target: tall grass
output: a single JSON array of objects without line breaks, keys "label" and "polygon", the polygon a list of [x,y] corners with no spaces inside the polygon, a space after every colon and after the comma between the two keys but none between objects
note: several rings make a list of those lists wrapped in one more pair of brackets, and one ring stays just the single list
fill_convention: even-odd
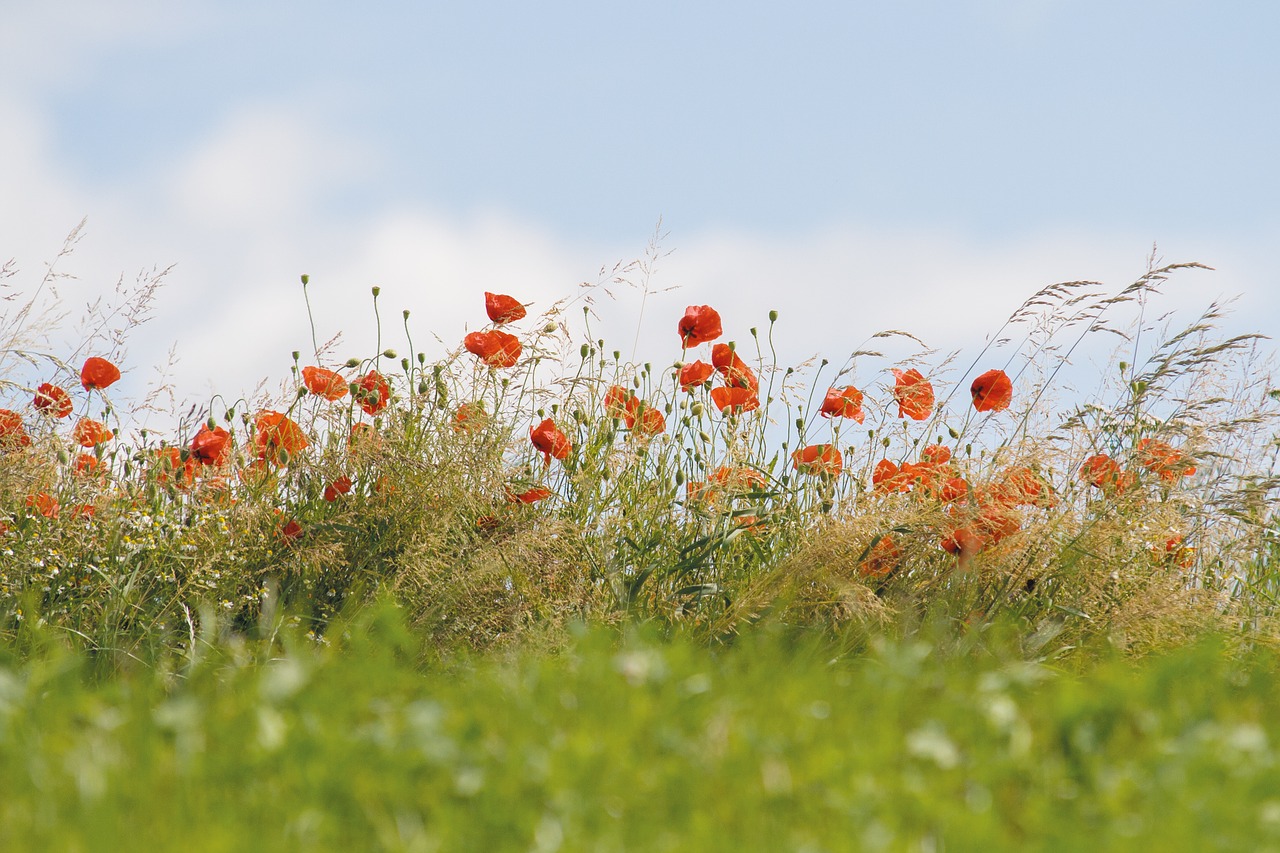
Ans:
[{"label": "tall grass", "polygon": [[[564,627],[577,619],[654,621],[720,642],[762,620],[856,633],[889,623],[914,624],[934,615],[979,624],[1002,618],[1021,624],[1028,649],[1050,655],[1097,636],[1136,651],[1169,645],[1212,627],[1262,639],[1272,635],[1278,589],[1274,508],[1276,403],[1268,352],[1257,335],[1222,337],[1216,304],[1187,324],[1158,315],[1159,287],[1172,275],[1206,274],[1199,264],[1153,264],[1137,281],[1114,292],[1092,281],[1055,284],[1033,293],[972,360],[925,351],[890,361],[882,345],[916,340],[902,330],[872,333],[845,363],[784,367],[773,353],[786,322],[773,313],[757,328],[712,334],[709,311],[671,318],[671,347],[637,362],[592,334],[590,293],[564,300],[535,318],[499,299],[491,327],[434,362],[415,349],[407,311],[393,341],[375,289],[376,350],[340,364],[313,334],[307,357],[297,353],[281,396],[261,401],[211,399],[160,428],[132,431],[108,385],[81,382],[85,358],[119,359],[127,330],[143,320],[162,273],[145,279],[128,303],[72,346],[53,352],[48,277],[7,316],[1,361],[7,411],[0,482],[0,632],[12,638],[35,622],[118,662],[157,646],[194,652],[194,639],[214,613],[235,630],[252,631],[267,610],[283,609],[319,639],[334,616],[384,591],[397,596],[416,629],[442,648],[564,641]],[[1119,346],[1090,393],[1069,393],[1064,382],[1103,341]],[[71,414],[38,406],[41,382],[67,390]],[[80,418],[103,422],[115,435],[81,444]],[[694,362],[712,363],[704,380],[681,384]],[[642,289],[651,292],[652,251]],[[310,308],[305,275],[299,304]]]}]

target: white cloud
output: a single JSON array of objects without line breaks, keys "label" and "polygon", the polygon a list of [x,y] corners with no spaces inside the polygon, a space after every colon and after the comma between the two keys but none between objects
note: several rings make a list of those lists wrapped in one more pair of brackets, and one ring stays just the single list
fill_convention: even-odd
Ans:
[{"label": "white cloud", "polygon": [[[347,339],[337,358],[374,351],[369,287],[382,287],[384,343],[404,352],[399,311],[409,308],[417,347],[435,355],[484,322],[482,291],[507,292],[543,310],[616,262],[642,253],[646,234],[625,247],[582,244],[497,212],[452,219],[423,206],[376,212],[364,220],[335,213],[317,202],[377,167],[375,157],[313,109],[256,105],[232,115],[201,143],[138,183],[109,187],[80,185],[51,155],[43,116],[19,99],[0,97],[0,239],[0,260],[17,256],[31,283],[70,227],[87,214],[89,234],[67,267],[81,278],[64,293],[70,308],[142,267],[177,264],[152,322],[138,331],[129,356],[135,388],[176,342],[180,360],[171,380],[180,398],[203,399],[212,388],[233,399],[265,377],[277,382],[287,376],[290,350],[308,351],[310,338],[298,275],[307,271],[320,340],[340,330]],[[985,245],[953,234],[882,231],[847,223],[795,238],[727,231],[671,235],[653,283],[655,289],[640,316],[640,293],[625,287],[613,288],[617,301],[600,300],[595,333],[628,356],[640,326],[639,359],[665,365],[679,356],[675,325],[687,304],[713,304],[723,313],[727,334],[746,345],[750,326],[765,329],[770,308],[782,314],[775,334],[783,365],[817,353],[839,363],[874,332],[891,327],[910,331],[941,350],[978,343],[1033,291],[1056,280],[1098,279],[1118,288],[1143,272],[1148,236],[1059,233]],[[1170,283],[1168,305],[1196,308],[1220,294],[1247,293],[1243,320],[1261,322],[1276,313],[1265,297],[1270,276],[1259,241],[1242,237],[1238,243],[1171,240],[1160,248],[1165,260],[1200,260],[1222,268],[1218,273],[1187,273]],[[901,357],[910,347],[890,340],[890,356]]]}]

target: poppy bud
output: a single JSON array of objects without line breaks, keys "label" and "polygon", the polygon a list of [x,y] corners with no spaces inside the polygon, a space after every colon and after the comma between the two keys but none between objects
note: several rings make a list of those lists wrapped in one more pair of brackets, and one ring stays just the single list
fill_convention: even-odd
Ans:
[{"label": "poppy bud", "polygon": [[300,399],[305,396],[310,392],[304,387],[298,389],[297,393],[297,397]]},{"label": "poppy bud", "polygon": [[348,359],[345,365],[348,368],[356,368],[360,366],[360,359],[354,357],[349,359]]},{"label": "poppy bud", "polygon": [[777,310],[770,310],[768,316],[771,323],[776,322],[779,316]]},{"label": "poppy bud", "polygon": [[551,334],[555,332],[558,328],[555,322],[549,322],[543,327],[542,332],[545,334]]},{"label": "poppy bud", "polygon": [[948,427],[948,433],[952,439],[959,439],[959,432],[953,427]]},{"label": "poppy bud", "polygon": [[408,358],[401,358],[401,365],[403,370],[407,372],[410,367],[410,362]]},{"label": "poppy bud", "polygon": [[614,352],[613,350],[613,355],[615,362],[620,361],[620,352],[619,350],[615,350]]},{"label": "poppy bud", "polygon": [[804,424],[804,418],[797,418],[795,422],[798,430],[799,429],[803,430]]},{"label": "poppy bud", "polygon": [[309,274],[301,274],[301,283],[305,286],[309,284]]},{"label": "poppy bud", "polygon": [[404,309],[402,313],[403,315],[403,319],[408,320],[410,316],[410,312],[409,309]]},{"label": "poppy bud", "polygon": [[389,359],[395,359],[397,356],[396,350],[388,348],[382,352],[382,356]]},{"label": "poppy bud", "polygon": [[372,296],[375,298],[380,295],[380,286],[373,286],[371,289]]},{"label": "poppy bud", "polygon": [[699,436],[704,443],[711,443],[711,436],[705,432],[700,431]]},{"label": "poppy bud", "polygon": [[296,362],[300,359],[300,352],[295,350],[296,351],[292,351],[292,360]]},{"label": "poppy bud", "polygon": [[677,469],[675,476],[675,484],[678,486],[683,485],[685,480],[685,476],[683,470]]},{"label": "poppy bud", "polygon": [[[417,359],[420,365],[425,365],[426,357],[424,352],[419,352],[417,355]],[[439,373],[439,367],[437,367],[436,372]]]},{"label": "poppy bud", "polygon": [[972,456],[972,444],[966,444],[965,451],[967,456]]},{"label": "poppy bud", "polygon": [[759,335],[756,327],[750,327],[749,332],[754,339]]},{"label": "poppy bud", "polygon": [[882,445],[887,448],[890,446],[891,442],[889,438],[885,437],[882,441]]},{"label": "poppy bud", "polygon": [[235,415],[234,409],[228,409],[224,414],[224,419],[228,422],[232,421]]},{"label": "poppy bud", "polygon": [[207,428],[211,431],[216,428],[216,422],[211,415],[206,422]]},{"label": "poppy bud", "polygon": [[421,380],[417,386],[417,393],[421,395],[425,395],[428,391],[429,387],[425,380]]},{"label": "poppy bud", "polygon": [[1118,365],[1120,372],[1123,373],[1128,367],[1128,363],[1124,361],[1120,361]]},{"label": "poppy bud", "polygon": [[60,448],[57,455],[59,460],[62,464],[68,464],[70,461],[70,456],[65,449]]},{"label": "poppy bud", "polygon": [[704,407],[700,401],[694,401],[690,407],[691,414],[695,417],[700,417],[704,411]]},{"label": "poppy bud", "polygon": [[581,358],[586,359],[591,354],[590,345],[583,343],[580,349],[580,354]]}]

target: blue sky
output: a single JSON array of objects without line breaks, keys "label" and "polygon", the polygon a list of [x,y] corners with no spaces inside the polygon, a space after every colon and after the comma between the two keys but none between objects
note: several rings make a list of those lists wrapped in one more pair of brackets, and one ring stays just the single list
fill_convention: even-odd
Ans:
[{"label": "blue sky", "polygon": [[[1142,273],[1154,242],[1164,260],[1199,260],[1218,269],[1174,281],[1169,306],[1193,309],[1216,297],[1240,295],[1238,322],[1265,332],[1280,318],[1269,254],[1280,231],[1280,98],[1280,6],[1253,3],[1159,2],[642,3],[201,3],[55,1],[0,9],[0,256],[15,258],[30,282],[74,223],[88,216],[87,236],[70,262],[85,296],[145,267],[175,265],[152,322],[134,337],[135,380],[176,343],[179,360],[170,377],[184,396],[285,375],[289,352],[309,341],[296,277],[311,273],[322,338],[341,329],[352,347],[368,338],[367,287],[381,285],[391,314],[406,306],[449,346],[482,320],[480,292],[501,289],[546,306],[619,260],[642,254],[660,216],[668,236],[655,285],[680,288],[646,306],[642,356],[665,362],[684,304],[718,303],[738,335],[778,307],[789,356],[818,351],[837,360],[880,327],[905,328],[944,348],[980,342],[1029,293],[1053,281],[1088,278],[1119,286]],[[601,313],[626,342],[635,334],[635,294]]]}]

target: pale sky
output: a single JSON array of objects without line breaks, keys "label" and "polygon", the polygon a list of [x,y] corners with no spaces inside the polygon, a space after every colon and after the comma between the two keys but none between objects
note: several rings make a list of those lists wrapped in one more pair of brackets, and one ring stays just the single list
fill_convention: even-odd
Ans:
[{"label": "pale sky", "polygon": [[[483,322],[482,291],[502,291],[544,307],[617,262],[642,255],[659,219],[667,235],[654,287],[679,289],[653,298],[645,309],[639,359],[665,364],[680,354],[674,327],[686,304],[716,304],[733,338],[780,310],[777,337],[789,358],[819,353],[838,362],[879,328],[908,329],[941,349],[979,345],[1026,296],[1052,281],[1099,279],[1117,288],[1143,273],[1154,242],[1163,261],[1201,261],[1217,269],[1178,277],[1169,287],[1168,308],[1199,309],[1212,299],[1239,296],[1234,322],[1243,330],[1275,331],[1280,323],[1272,250],[1280,231],[1280,50],[1280,5],[1251,2],[1059,2],[1055,0],[865,3],[343,3],[12,0],[0,6],[0,261],[16,259],[19,288],[33,286],[71,227],[87,216],[86,235],[63,269],[79,277],[64,293],[77,303],[146,268],[175,265],[151,322],[134,334],[125,370],[139,388],[175,343],[179,362],[171,380],[184,400],[249,389],[260,378],[284,379],[291,351],[310,345],[298,275],[309,272],[321,339],[344,331],[348,354],[363,354],[372,333],[368,287],[380,285],[388,327],[409,307],[418,341],[437,335],[450,347]],[[639,298],[622,292],[617,303],[598,306],[612,345],[630,352]]]}]

